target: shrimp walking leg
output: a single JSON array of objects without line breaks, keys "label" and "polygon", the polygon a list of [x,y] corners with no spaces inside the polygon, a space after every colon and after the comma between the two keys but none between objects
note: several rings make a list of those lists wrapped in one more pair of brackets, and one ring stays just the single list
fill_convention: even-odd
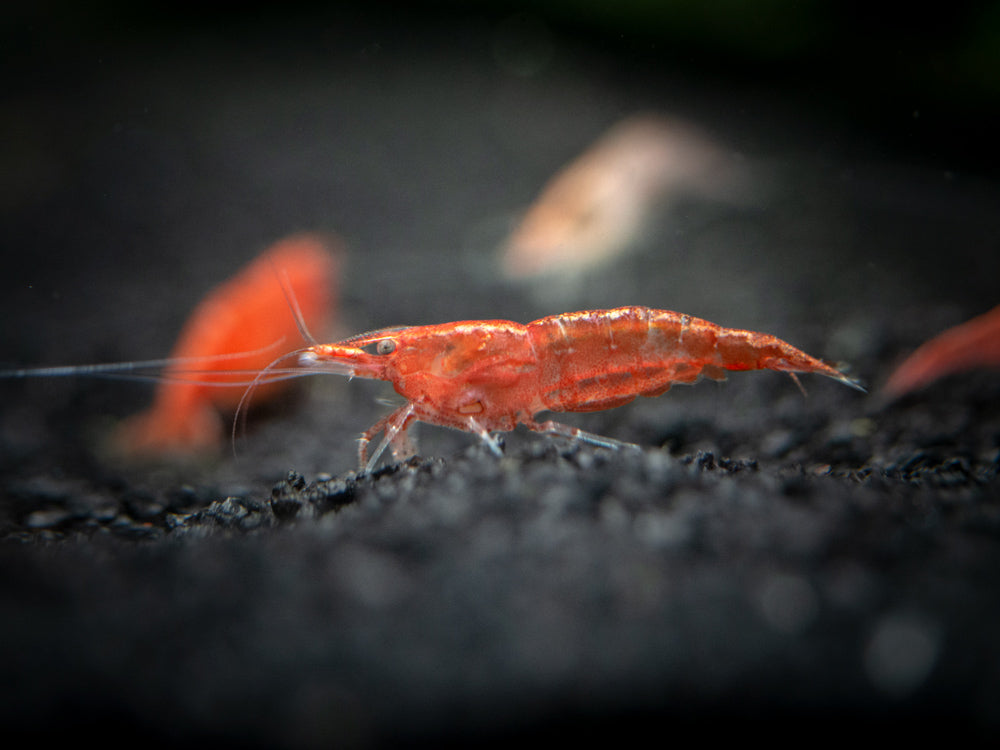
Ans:
[{"label": "shrimp walking leg", "polygon": [[[398,461],[403,461],[416,454],[416,445],[407,432],[409,422],[414,419],[415,406],[409,402],[379,421],[363,434],[359,441],[359,466],[363,467],[365,471],[370,472],[374,469],[378,460],[387,447],[391,446],[393,457]],[[384,430],[384,436],[370,457],[367,456],[367,448],[373,437]]]},{"label": "shrimp walking leg", "polygon": [[478,423],[475,419],[470,417],[467,421],[468,428],[473,432],[479,435],[482,440],[493,454],[498,457],[502,457],[503,454],[499,442],[485,427]]},{"label": "shrimp walking leg", "polygon": [[626,448],[640,448],[635,444],[610,438],[592,433],[561,423],[550,420],[543,422],[537,422],[530,420],[523,423],[531,430],[542,433],[550,434],[590,444],[596,446],[616,450]]}]

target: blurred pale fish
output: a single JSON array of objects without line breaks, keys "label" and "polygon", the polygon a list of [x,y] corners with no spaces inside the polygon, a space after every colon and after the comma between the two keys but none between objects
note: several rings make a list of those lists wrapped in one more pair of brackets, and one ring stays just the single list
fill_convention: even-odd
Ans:
[{"label": "blurred pale fish", "polygon": [[682,195],[696,195],[715,200],[732,200],[737,198],[746,180],[742,166],[733,154],[694,125],[657,116],[637,115],[619,122],[549,181],[501,248],[501,263],[506,277],[519,280],[539,276],[584,273],[610,261],[632,247],[656,207],[663,207]]}]

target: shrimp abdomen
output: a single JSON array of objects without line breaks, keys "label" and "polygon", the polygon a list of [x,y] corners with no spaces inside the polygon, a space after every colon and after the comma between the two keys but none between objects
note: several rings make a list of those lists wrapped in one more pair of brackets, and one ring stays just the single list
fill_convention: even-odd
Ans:
[{"label": "shrimp abdomen", "polygon": [[541,375],[541,399],[547,409],[555,411],[592,411],[622,405],[641,395],[651,397],[663,394],[675,383],[691,384],[703,377],[725,380],[725,371],[768,369],[791,372],[819,373],[856,387],[856,383],[832,367],[772,335],[723,327],[702,319],[671,311],[634,306],[608,310],[586,311],[544,318],[528,325],[529,334],[538,356]]},{"label": "shrimp abdomen", "polygon": [[671,333],[665,331],[651,332],[650,319],[656,311],[641,307],[626,307],[609,310],[586,311],[548,317],[528,324],[528,332],[539,361],[541,400],[545,409],[556,411],[594,411],[624,405],[640,395],[662,393],[678,379],[687,377],[687,364],[681,363],[680,371],[660,356],[653,355],[651,349],[667,350]]}]

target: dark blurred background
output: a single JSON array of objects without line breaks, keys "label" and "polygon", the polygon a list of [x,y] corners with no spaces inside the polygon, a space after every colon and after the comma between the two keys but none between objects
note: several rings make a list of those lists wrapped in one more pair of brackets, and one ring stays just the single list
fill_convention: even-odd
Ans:
[{"label": "dark blurred background", "polygon": [[535,0],[531,2],[374,2],[205,3],[198,7],[171,3],[53,2],[9,4],[3,12],[2,35],[6,98],[73,87],[75,79],[146,46],[251,43],[263,59],[278,51],[308,56],[320,53],[350,59],[399,44],[428,48],[462,42],[469,29],[495,25],[518,14],[523,15],[521,34],[516,23],[507,25],[506,42],[528,76],[546,62],[538,59],[538,19],[557,34],[601,48],[618,63],[665,67],[705,81],[761,88],[760,94],[792,96],[796,105],[875,133],[886,149],[908,152],[953,168],[958,164],[985,172],[997,168],[997,149],[991,147],[1000,108],[1000,3],[963,1],[906,8],[845,0],[761,0],[757,2],[676,0]]}]

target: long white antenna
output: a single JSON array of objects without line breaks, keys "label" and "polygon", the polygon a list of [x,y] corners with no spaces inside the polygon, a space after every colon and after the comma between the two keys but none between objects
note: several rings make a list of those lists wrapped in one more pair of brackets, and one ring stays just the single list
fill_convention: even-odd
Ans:
[{"label": "long white antenna", "polygon": [[278,268],[273,258],[268,255],[268,259],[275,271],[281,285],[282,290],[294,318],[297,327],[304,341],[312,346],[319,344],[309,330],[303,315],[296,296],[290,282],[286,268]]}]

